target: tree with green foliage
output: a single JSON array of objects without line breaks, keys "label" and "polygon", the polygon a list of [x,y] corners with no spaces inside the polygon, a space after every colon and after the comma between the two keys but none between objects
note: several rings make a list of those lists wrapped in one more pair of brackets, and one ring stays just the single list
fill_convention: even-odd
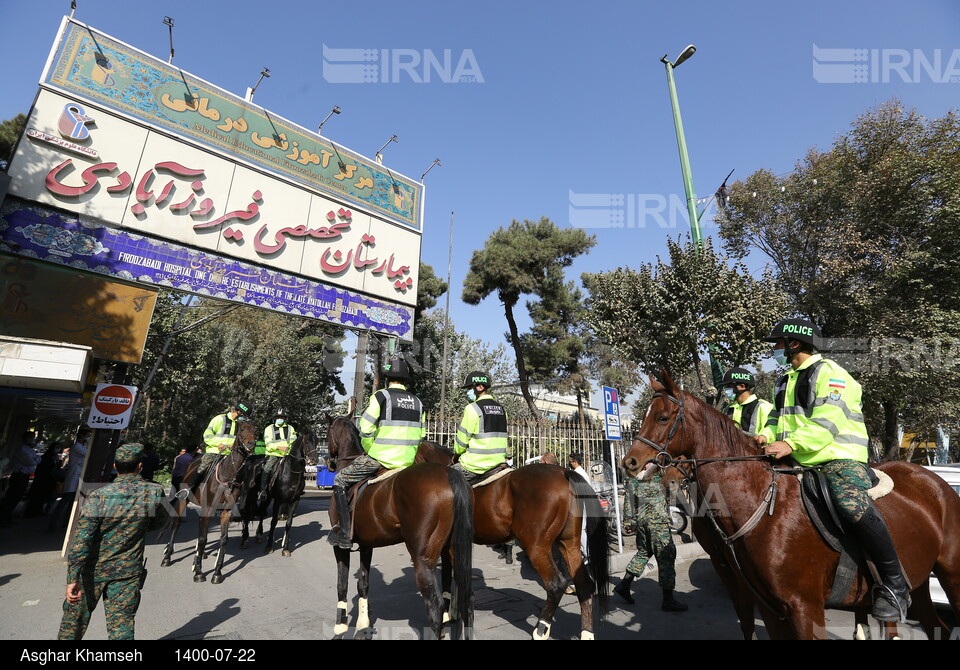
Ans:
[{"label": "tree with green foliage", "polygon": [[730,186],[729,208],[718,220],[726,249],[738,259],[757,251],[771,260],[775,281],[786,290],[790,300],[789,312],[809,317],[819,324],[829,345],[846,353],[844,363],[864,386],[864,411],[871,433],[882,435],[887,458],[897,457],[898,423],[902,416],[913,420],[912,430],[932,433],[938,423],[956,427],[960,416],[960,369],[956,364],[960,331],[960,206],[960,119],[955,111],[937,119],[928,119],[892,100],[862,114],[828,151],[810,149],[788,176],[777,176],[763,169]]},{"label": "tree with green foliage", "polygon": [[755,280],[742,263],[733,263],[716,252],[708,238],[702,246],[689,241],[668,240],[669,263],[660,258],[635,270],[620,268],[615,271],[582,275],[583,282],[590,294],[587,306],[587,321],[596,333],[628,359],[637,363],[643,372],[656,375],[666,368],[676,379],[693,372],[699,392],[709,398],[717,395],[700,363],[707,346],[712,344],[714,357],[727,368],[753,363],[769,354],[769,345],[760,341],[784,312],[785,298],[768,273]]},{"label": "tree with green foliage", "polygon": [[13,149],[18,139],[24,131],[27,121],[27,117],[22,113],[11,119],[0,122],[0,162],[9,161],[12,156]]},{"label": "tree with green foliage", "polygon": [[476,305],[495,292],[503,305],[509,330],[506,336],[514,351],[521,392],[533,417],[539,414],[529,388],[530,379],[525,364],[522,342],[513,311],[522,295],[542,296],[547,286],[553,286],[562,281],[564,268],[595,245],[596,237],[587,235],[580,229],[560,229],[545,216],[538,221],[513,221],[508,228],[500,228],[488,238],[483,249],[474,251],[464,283],[462,298],[467,304]]}]

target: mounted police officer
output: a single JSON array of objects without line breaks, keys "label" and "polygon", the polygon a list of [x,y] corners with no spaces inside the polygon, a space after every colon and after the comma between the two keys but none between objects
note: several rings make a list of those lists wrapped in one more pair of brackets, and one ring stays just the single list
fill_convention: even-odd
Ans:
[{"label": "mounted police officer", "polygon": [[351,521],[346,492],[349,487],[366,479],[382,468],[394,469],[413,465],[419,444],[423,440],[425,420],[422,401],[405,387],[410,377],[410,369],[406,361],[398,357],[385,363],[382,372],[388,386],[374,393],[366,409],[360,417],[359,430],[362,446],[365,452],[336,474],[333,489],[333,497],[337,507],[338,523],[329,533],[327,538],[329,543],[344,549],[351,549]]},{"label": "mounted police officer", "polygon": [[63,616],[58,635],[59,640],[79,640],[83,638],[96,604],[103,597],[109,639],[134,639],[134,619],[140,603],[140,593],[146,574],[144,556],[145,537],[147,532],[162,527],[169,517],[169,510],[164,503],[165,493],[163,486],[143,479],[140,475],[143,446],[137,443],[127,443],[118,448],[115,455],[115,464],[118,474],[115,481],[91,493],[81,511],[77,530],[68,555],[68,567]]},{"label": "mounted police officer", "polygon": [[910,603],[909,588],[903,573],[892,538],[884,519],[867,494],[871,484],[867,469],[868,451],[868,436],[861,409],[861,386],[850,374],[835,362],[821,356],[822,338],[818,327],[807,319],[787,319],[777,324],[765,341],[774,343],[774,357],[781,366],[789,363],[791,369],[776,382],[775,406],[762,433],[755,438],[767,454],[779,459],[791,455],[801,466],[819,466],[841,515],[850,525],[861,547],[876,566],[882,584],[876,588],[872,613],[877,620],[903,622]]},{"label": "mounted police officer", "polygon": [[222,456],[228,455],[236,439],[237,425],[238,420],[248,420],[251,412],[251,404],[241,401],[231,405],[225,413],[214,416],[209,423],[203,434],[203,440],[206,446],[204,454],[201,458],[200,465],[185,489],[176,495],[182,498],[187,494],[181,492],[191,490],[201,483],[209,468]]},{"label": "mounted police officer", "polygon": [[773,407],[772,403],[757,397],[752,391],[756,384],[755,376],[745,368],[731,368],[724,374],[721,385],[729,403],[724,412],[729,417],[749,436],[754,436],[758,434],[765,428],[770,413]]},{"label": "mounted police officer", "polygon": [[454,445],[454,453],[460,456],[459,461],[451,466],[463,473],[469,484],[488,471],[505,463],[507,446],[507,415],[503,406],[489,394],[492,384],[489,374],[482,372],[471,372],[466,377],[462,388],[467,389],[467,397],[471,402],[465,407]]},{"label": "mounted police officer", "polygon": [[270,480],[283,457],[288,453],[297,437],[296,428],[287,422],[287,415],[285,409],[278,409],[275,414],[273,424],[266,427],[264,431],[263,438],[265,445],[265,459],[260,479],[260,489],[258,501],[261,504],[267,500]]}]

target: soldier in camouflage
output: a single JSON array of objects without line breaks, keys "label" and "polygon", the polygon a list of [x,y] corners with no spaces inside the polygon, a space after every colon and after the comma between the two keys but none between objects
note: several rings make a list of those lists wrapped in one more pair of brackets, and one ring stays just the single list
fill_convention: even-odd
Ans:
[{"label": "soldier in camouflage", "polygon": [[641,576],[650,558],[656,557],[659,584],[662,590],[662,611],[684,612],[689,608],[675,599],[673,594],[676,580],[675,562],[677,552],[671,533],[665,495],[661,482],[662,473],[652,462],[638,478],[630,477],[626,478],[623,512],[624,525],[635,527],[637,552],[626,568],[626,574],[614,588],[615,592],[631,605],[635,602],[630,592],[631,585],[634,579]]},{"label": "soldier in camouflage", "polygon": [[170,516],[165,503],[165,493],[162,485],[144,480],[139,474],[143,449],[142,444],[128,443],[117,449],[115,463],[118,475],[114,482],[93,492],[81,511],[77,531],[68,555],[68,570],[63,615],[58,636],[59,640],[82,640],[98,600],[103,598],[109,639],[134,639],[134,620],[140,601],[140,593],[146,572],[143,558],[146,532],[162,527]]}]

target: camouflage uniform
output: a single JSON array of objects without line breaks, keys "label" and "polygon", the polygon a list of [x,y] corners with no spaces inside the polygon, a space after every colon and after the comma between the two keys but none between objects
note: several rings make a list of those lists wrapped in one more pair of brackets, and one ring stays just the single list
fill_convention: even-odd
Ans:
[{"label": "camouflage uniform", "polygon": [[675,586],[676,576],[675,566],[676,550],[669,525],[669,520],[664,492],[660,482],[662,476],[658,475],[646,482],[632,477],[626,478],[623,515],[626,522],[635,524],[637,552],[626,567],[626,572],[637,577],[641,576],[650,558],[655,557],[657,562],[660,586],[664,589],[672,590]]},{"label": "camouflage uniform", "polygon": [[[67,584],[80,583],[83,596],[78,603],[63,602],[63,616],[58,636],[60,640],[82,640],[98,600],[103,597],[109,639],[134,639],[134,618],[139,605],[146,532],[162,527],[170,514],[164,503],[165,494],[162,485],[144,480],[137,472],[119,475],[113,483],[94,491],[81,511],[76,535],[69,551]],[[132,445],[124,445],[116,452],[118,461],[140,454]]]}]

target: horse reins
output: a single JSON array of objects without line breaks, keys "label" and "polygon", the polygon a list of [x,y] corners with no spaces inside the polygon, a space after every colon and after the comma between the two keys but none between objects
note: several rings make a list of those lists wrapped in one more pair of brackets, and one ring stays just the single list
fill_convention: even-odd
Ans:
[{"label": "horse reins", "polygon": [[[684,481],[692,478],[695,482],[698,467],[705,464],[721,462],[754,461],[767,458],[766,454],[731,457],[720,457],[705,459],[676,459],[667,450],[670,443],[679,428],[681,436],[681,444],[683,439],[685,407],[682,398],[678,399],[667,393],[657,392],[651,398],[665,398],[679,406],[675,420],[662,446],[642,436],[635,436],[636,439],[653,448],[658,452],[656,457],[650,460],[660,468],[675,467],[684,477]],[[733,544],[736,540],[746,535],[757,526],[765,513],[772,516],[778,490],[777,480],[778,472],[773,468],[768,468],[772,473],[772,480],[760,504],[745,524],[729,537],[720,527],[716,519],[716,515],[711,513],[707,514],[719,536],[729,548],[735,567],[755,597],[772,612],[779,612],[750,582],[739,563]],[[692,465],[692,474],[688,477],[677,463],[688,463]],[[785,617],[781,614],[777,614],[781,620]]]}]

